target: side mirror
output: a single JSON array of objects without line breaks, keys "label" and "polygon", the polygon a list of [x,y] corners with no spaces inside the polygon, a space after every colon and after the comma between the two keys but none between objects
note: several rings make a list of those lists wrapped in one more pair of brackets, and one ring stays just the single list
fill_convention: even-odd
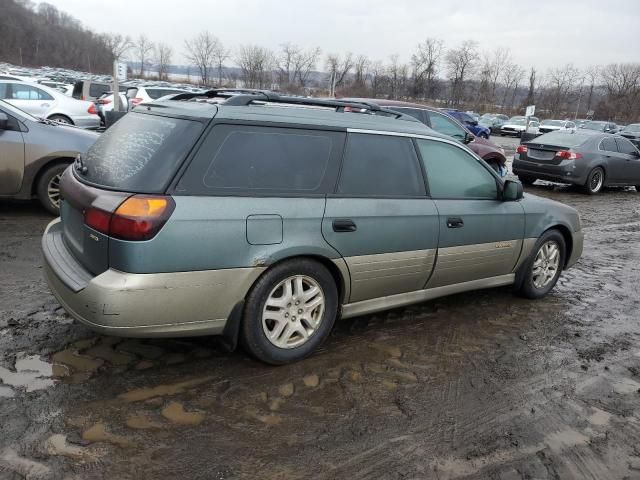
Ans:
[{"label": "side mirror", "polygon": [[472,134],[468,132],[465,132],[465,134],[463,142],[464,144],[468,144],[475,140],[475,136]]},{"label": "side mirror", "polygon": [[5,113],[1,112],[0,113],[0,130],[6,130],[8,127],[8,121],[9,121],[8,117]]},{"label": "side mirror", "polygon": [[505,201],[515,201],[519,200],[523,198],[523,188],[522,184],[518,181],[510,180],[506,180],[503,185],[502,200]]}]

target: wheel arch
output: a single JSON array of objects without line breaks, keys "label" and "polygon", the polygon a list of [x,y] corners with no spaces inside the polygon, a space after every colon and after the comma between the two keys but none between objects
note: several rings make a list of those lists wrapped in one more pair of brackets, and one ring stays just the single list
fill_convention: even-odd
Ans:
[{"label": "wheel arch", "polygon": [[565,269],[571,255],[573,251],[573,239],[570,228],[563,224],[558,223],[558,224],[551,226],[544,231],[541,236],[545,233],[551,230],[556,230],[560,232],[564,239],[566,248],[563,269]]},{"label": "wheel arch", "polygon": [[[280,258],[273,262],[268,264],[267,268],[256,278],[247,290],[244,297],[236,303],[229,316],[226,323],[221,340],[221,346],[227,351],[231,352],[237,348],[240,329],[245,309],[246,299],[254,288],[257,282],[269,271],[275,266],[292,260],[301,259],[308,259],[321,264],[329,271],[335,281],[338,292],[338,316],[340,311],[341,306],[350,293],[350,279],[347,265],[341,257],[335,260],[320,254],[315,253],[313,254],[294,254]],[[339,262],[343,262],[344,266],[342,270],[339,266]]]},{"label": "wheel arch", "polygon": [[46,117],[48,118],[46,119],[52,119],[52,117],[62,117],[66,118],[69,121],[71,125],[75,125],[75,124],[71,117],[65,114],[61,113],[52,113]]}]

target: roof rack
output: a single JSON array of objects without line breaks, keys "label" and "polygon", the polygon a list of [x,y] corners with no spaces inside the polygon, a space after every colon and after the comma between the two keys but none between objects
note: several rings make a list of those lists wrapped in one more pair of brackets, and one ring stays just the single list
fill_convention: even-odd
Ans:
[{"label": "roof rack", "polygon": [[333,108],[337,112],[343,112],[358,113],[388,116],[398,119],[416,120],[414,118],[402,113],[381,107],[377,104],[363,101],[353,101],[334,99],[321,99],[289,95],[282,95],[272,91],[254,89],[218,88],[199,93],[190,93],[180,94],[172,98],[172,100],[192,100],[200,98],[210,98],[221,97],[226,99],[224,104],[230,106],[247,106],[253,104],[266,104],[273,103],[286,105]]}]

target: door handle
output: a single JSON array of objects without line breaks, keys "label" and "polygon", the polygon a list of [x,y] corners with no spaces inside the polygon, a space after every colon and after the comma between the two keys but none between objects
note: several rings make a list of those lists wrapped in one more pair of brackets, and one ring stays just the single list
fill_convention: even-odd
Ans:
[{"label": "door handle", "polygon": [[450,217],[448,218],[447,219],[447,227],[450,228],[460,228],[464,226],[464,223],[462,218],[456,217]]},{"label": "door handle", "polygon": [[354,232],[358,229],[354,221],[350,219],[335,219],[332,223],[333,228],[334,232]]}]

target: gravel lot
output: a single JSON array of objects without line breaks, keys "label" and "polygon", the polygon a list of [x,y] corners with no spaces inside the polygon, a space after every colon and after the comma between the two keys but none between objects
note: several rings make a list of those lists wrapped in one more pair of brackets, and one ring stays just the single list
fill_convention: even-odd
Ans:
[{"label": "gravel lot", "polygon": [[[273,368],[257,363],[240,352],[225,355],[209,338],[143,341],[98,336],[69,319],[49,293],[41,272],[40,235],[50,218],[32,203],[0,203],[0,479],[252,479],[329,478],[540,479],[640,479],[640,334],[638,285],[640,281],[640,196],[634,189],[608,190],[592,198],[565,187],[541,185],[527,191],[575,206],[581,213],[586,234],[585,254],[577,266],[563,274],[556,289],[545,300],[534,301],[513,297],[509,287],[461,295],[342,322],[318,354],[296,365]],[[515,147],[515,140],[491,137],[503,145]]]}]

